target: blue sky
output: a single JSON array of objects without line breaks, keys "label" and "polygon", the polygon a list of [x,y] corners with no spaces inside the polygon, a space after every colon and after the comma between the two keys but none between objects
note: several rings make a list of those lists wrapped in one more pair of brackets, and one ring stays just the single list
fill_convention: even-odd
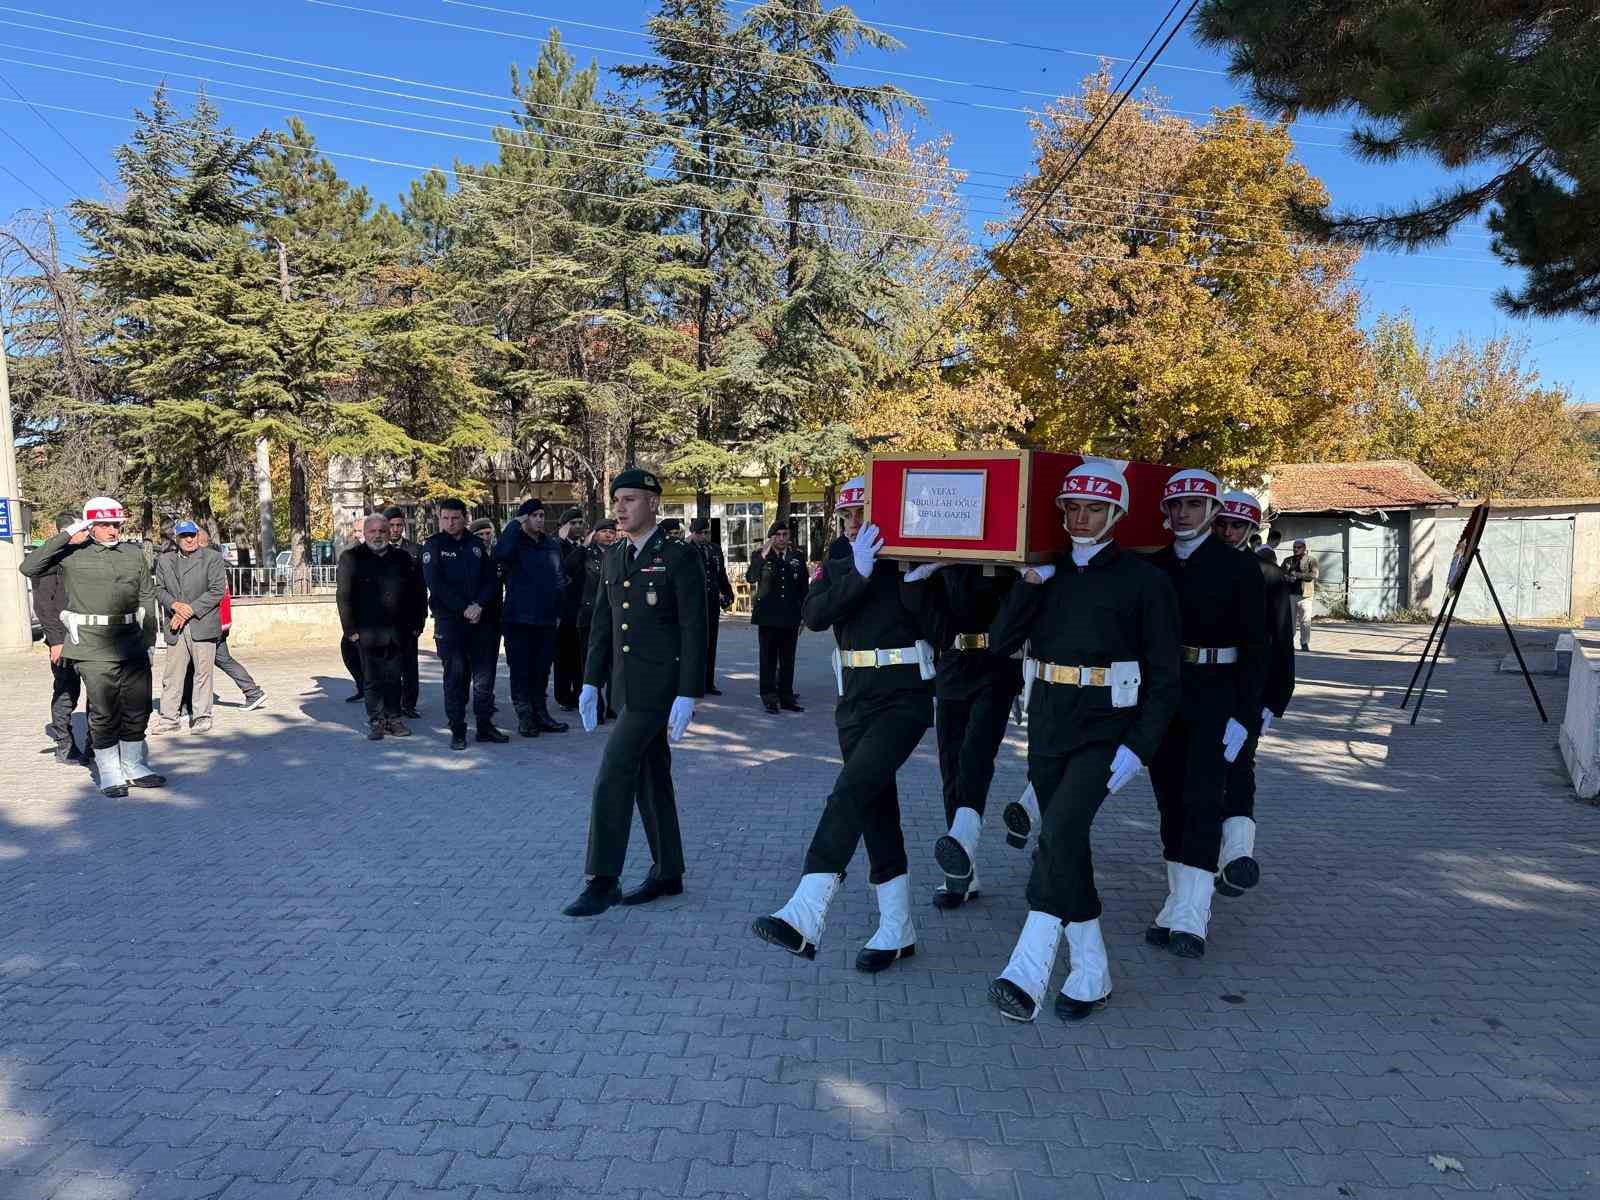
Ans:
[{"label": "blue sky", "polygon": [[[601,0],[481,0],[522,15],[506,15],[441,0],[349,0],[369,13],[302,0],[255,5],[168,0],[136,5],[106,0],[67,0],[27,13],[39,0],[0,0],[0,78],[0,102],[19,93],[38,103],[126,116],[164,73],[174,88],[195,88],[201,72],[227,117],[241,131],[280,126],[288,114],[316,110],[447,131],[455,138],[377,128],[306,115],[323,149],[419,164],[448,164],[454,156],[488,158],[491,147],[473,143],[495,118],[470,106],[495,107],[493,99],[415,86],[421,83],[505,96],[510,62],[531,63],[550,24],[558,25],[582,63],[594,58],[604,67],[637,60],[649,47],[637,36],[654,5]],[[1045,99],[1001,89],[1052,95],[1072,91],[1099,55],[1132,56],[1169,6],[1162,0],[1099,4],[1054,0],[999,0],[979,6],[943,0],[860,0],[855,9],[865,19],[969,35],[961,38],[896,28],[903,50],[856,60],[867,66],[946,81],[845,71],[848,81],[890,81],[930,99],[918,130],[953,135],[952,158],[978,184],[1003,186],[1030,166],[1028,116],[1008,109],[1038,107]],[[1416,256],[1365,255],[1358,269],[1368,318],[1406,308],[1441,341],[1508,333],[1527,338],[1544,381],[1569,386],[1578,400],[1600,401],[1600,369],[1591,353],[1596,330],[1579,319],[1517,321],[1494,308],[1492,292],[1517,278],[1487,254],[1487,238],[1477,228]],[[112,175],[110,150],[129,133],[125,123],[42,107],[43,119],[18,103],[0,103],[1,162],[31,187],[0,172],[0,220],[16,208],[60,203],[69,195],[104,191],[94,171]],[[1325,182],[1339,207],[1398,206],[1447,182],[1430,164],[1364,165],[1342,148],[1344,118],[1295,129],[1300,159]],[[1200,112],[1241,99],[1218,59],[1183,32],[1147,78],[1178,109]],[[391,203],[415,171],[341,159],[340,169]],[[386,97],[160,53],[164,49],[402,92]],[[409,82],[386,82],[242,56],[240,50],[391,76]],[[339,98],[470,122],[454,124],[345,108]],[[1004,202],[994,187],[973,187],[972,206],[993,211]],[[425,24],[375,13],[393,13],[520,36]],[[227,48],[207,50],[139,35],[158,35]],[[428,99],[450,99],[469,108],[439,107]],[[43,63],[85,74],[38,69]],[[286,99],[284,90],[320,99]]]}]

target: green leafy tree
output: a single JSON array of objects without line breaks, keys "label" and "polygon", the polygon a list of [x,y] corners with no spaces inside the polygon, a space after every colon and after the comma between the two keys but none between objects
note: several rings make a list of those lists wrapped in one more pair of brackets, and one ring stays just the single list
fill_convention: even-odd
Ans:
[{"label": "green leafy tree", "polygon": [[1296,216],[1316,232],[1409,249],[1440,242],[1462,222],[1486,213],[1497,254],[1526,275],[1518,292],[1502,291],[1498,302],[1515,314],[1600,316],[1600,127],[1593,118],[1594,80],[1600,72],[1600,31],[1592,5],[1543,0],[1524,3],[1482,3],[1459,0],[1206,0],[1196,15],[1200,39],[1232,52],[1231,74],[1246,83],[1259,104],[1275,113],[1336,114],[1353,110],[1364,119],[1351,138],[1356,151],[1371,162],[1386,163],[1426,155],[1452,171],[1470,171],[1476,178],[1409,207],[1372,213],[1329,215],[1321,202],[1296,205]]}]

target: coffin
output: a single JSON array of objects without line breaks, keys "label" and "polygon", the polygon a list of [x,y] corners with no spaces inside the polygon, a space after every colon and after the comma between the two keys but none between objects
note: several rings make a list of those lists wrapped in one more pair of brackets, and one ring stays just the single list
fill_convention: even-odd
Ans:
[{"label": "coffin", "polygon": [[[1084,460],[1080,455],[1032,450],[981,450],[943,455],[885,454],[874,456],[868,464],[865,520],[878,526],[884,539],[884,557],[921,561],[942,560],[1013,564],[1042,562],[1065,550],[1068,542],[1055,501],[1065,474]],[[1176,468],[1138,462],[1122,463],[1131,493],[1130,513],[1115,526],[1114,538],[1125,547],[1149,550],[1168,544],[1172,535],[1162,528],[1161,491]]]}]

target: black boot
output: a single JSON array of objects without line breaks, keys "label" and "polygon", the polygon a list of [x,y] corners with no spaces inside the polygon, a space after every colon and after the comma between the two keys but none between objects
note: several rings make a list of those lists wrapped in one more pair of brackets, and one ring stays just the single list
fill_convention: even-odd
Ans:
[{"label": "black boot", "polygon": [[517,732],[520,736],[530,738],[539,736],[540,731],[535,723],[533,715],[529,710],[520,710],[518,714]]},{"label": "black boot", "polygon": [[766,712],[770,714],[776,715],[780,713],[780,708],[776,697],[772,696],[763,696],[762,701]]},{"label": "black boot", "polygon": [[510,741],[510,737],[494,725],[491,718],[478,721],[475,738],[479,743],[506,743]]},{"label": "black boot", "polygon": [[779,703],[781,708],[786,711],[798,713],[806,711],[797,701],[795,697],[790,696],[788,697],[780,697]]},{"label": "black boot", "polygon": [[465,724],[451,724],[450,729],[451,734],[450,749],[458,751],[465,750],[467,746]]},{"label": "black boot", "polygon": [[543,733],[563,733],[569,731],[569,724],[554,720],[546,710],[542,710],[535,714],[535,725]]},{"label": "black boot", "polygon": [[369,721],[367,736],[368,740],[372,740],[376,741],[384,738],[386,730],[386,724],[382,719]]}]

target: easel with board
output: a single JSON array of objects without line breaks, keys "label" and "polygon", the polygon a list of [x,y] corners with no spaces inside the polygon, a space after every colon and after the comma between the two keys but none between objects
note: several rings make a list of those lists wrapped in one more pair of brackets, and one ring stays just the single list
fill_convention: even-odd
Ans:
[{"label": "easel with board", "polygon": [[[1411,711],[1410,724],[1415,725],[1452,622],[1466,576],[1472,562],[1476,561],[1542,721],[1548,724],[1548,718],[1514,633],[1496,593],[1493,582],[1480,554],[1480,544],[1489,514],[1489,503],[1483,502],[1473,509],[1455,549],[1447,581],[1447,593],[1399,707],[1407,708],[1415,691],[1416,702]],[[1419,691],[1416,684],[1426,663],[1427,671]]]}]

